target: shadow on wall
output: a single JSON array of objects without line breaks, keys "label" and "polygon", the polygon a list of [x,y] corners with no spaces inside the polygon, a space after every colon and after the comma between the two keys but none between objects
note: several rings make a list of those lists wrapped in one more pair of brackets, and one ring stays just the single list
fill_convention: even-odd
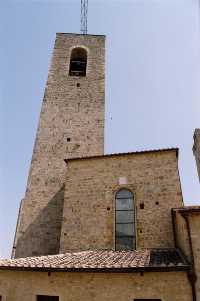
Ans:
[{"label": "shadow on wall", "polygon": [[59,253],[60,241],[61,230],[63,210],[64,198],[64,184],[61,188],[54,196],[44,208],[37,217],[32,224],[30,224],[26,231],[19,237],[17,241],[15,254],[14,258],[46,255],[57,254]]}]

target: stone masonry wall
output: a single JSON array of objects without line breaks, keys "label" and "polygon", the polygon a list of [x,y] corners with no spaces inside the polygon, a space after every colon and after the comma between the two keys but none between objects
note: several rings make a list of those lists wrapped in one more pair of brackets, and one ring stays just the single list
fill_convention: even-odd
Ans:
[{"label": "stone masonry wall", "polygon": [[191,235],[193,252],[194,260],[195,272],[197,277],[196,286],[197,300],[200,300],[200,215],[198,214],[192,214],[188,216],[189,220]]},{"label": "stone masonry wall", "polygon": [[[103,249],[115,249],[115,232],[114,228],[115,222],[115,193],[121,188],[125,187],[131,190],[134,195],[136,214],[137,244],[137,248],[146,248],[173,247],[174,243],[172,227],[171,212],[171,207],[178,207],[182,206],[182,196],[178,171],[176,150],[169,150],[165,151],[157,151],[109,156],[72,160],[68,160],[66,171],[66,180],[62,230],[61,237],[60,253],[72,250]],[[141,204],[144,204],[144,209],[139,208]]]},{"label": "stone masonry wall", "polygon": [[[15,243],[14,242],[15,257],[23,257],[35,255],[53,254],[58,253],[59,249],[64,192],[65,164],[63,160],[66,157],[74,157],[88,155],[102,155],[104,150],[104,81],[105,77],[104,73],[105,65],[105,37],[101,36],[66,34],[57,34],[53,56],[46,87],[32,159],[25,197],[21,209],[20,222],[17,229]],[[88,51],[87,73],[86,77],[69,76],[69,68],[70,56],[71,50],[76,46],[83,47]]]},{"label": "stone masonry wall", "polygon": [[3,297],[1,301],[36,301],[36,295],[48,295],[59,296],[59,301],[103,301],[101,300],[110,301],[133,301],[137,298],[146,299],[160,299],[163,301],[192,301],[191,287],[188,281],[186,272],[168,272],[164,273],[158,272],[151,273],[151,272],[142,274],[138,273],[73,273],[61,272],[48,274],[47,272],[27,272],[5,271],[0,271],[0,295]]},{"label": "stone masonry wall", "polygon": [[175,230],[177,243],[177,247],[180,248],[184,255],[187,257],[188,261],[192,262],[191,261],[191,252],[189,243],[189,239],[187,227],[186,222],[182,215],[177,211],[174,211],[175,217]]},{"label": "stone masonry wall", "polygon": [[[186,212],[182,213],[181,215],[181,209],[173,210],[177,212],[175,213],[176,219],[175,218],[176,223],[176,231],[177,247],[181,249],[186,256],[189,262],[194,266],[194,270],[191,271],[194,272],[196,276],[196,283],[195,281],[197,300],[200,300],[200,235],[199,231],[200,227],[200,212],[192,212],[192,208],[190,211],[189,207],[185,207]],[[188,227],[187,229],[186,219],[188,222]],[[191,239],[191,246],[190,243],[190,237]],[[192,277],[192,278],[194,282],[194,277]],[[183,218],[182,214],[185,216]]]}]

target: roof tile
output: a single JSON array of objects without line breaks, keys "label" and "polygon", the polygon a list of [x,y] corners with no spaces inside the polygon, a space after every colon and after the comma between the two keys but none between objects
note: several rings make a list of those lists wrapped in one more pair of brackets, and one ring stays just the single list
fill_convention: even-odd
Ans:
[{"label": "roof tile", "polygon": [[129,269],[133,270],[157,268],[165,267],[166,268],[170,267],[176,269],[185,269],[189,268],[189,265],[183,257],[178,249],[144,249],[146,250],[124,251],[87,251],[54,255],[47,256],[33,257],[22,258],[16,259],[0,260],[0,269],[19,269],[28,270],[32,269],[37,270],[61,270],[65,271],[76,270],[114,270],[112,271],[118,270]]}]

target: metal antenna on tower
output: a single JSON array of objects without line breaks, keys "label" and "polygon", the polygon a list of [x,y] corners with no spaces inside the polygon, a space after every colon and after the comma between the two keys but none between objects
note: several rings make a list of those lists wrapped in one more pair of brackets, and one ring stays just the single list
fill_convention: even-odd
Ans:
[{"label": "metal antenna on tower", "polygon": [[81,33],[83,34],[87,34],[87,22],[88,6],[88,0],[81,0]]}]

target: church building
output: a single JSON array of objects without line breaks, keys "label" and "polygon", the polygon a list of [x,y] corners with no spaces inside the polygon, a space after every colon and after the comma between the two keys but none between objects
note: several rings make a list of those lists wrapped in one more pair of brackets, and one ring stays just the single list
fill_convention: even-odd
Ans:
[{"label": "church building", "polygon": [[[126,153],[104,154],[105,71],[105,35],[90,35],[57,33],[55,45],[44,96],[29,174],[25,196],[21,202],[12,252],[12,259],[0,260],[0,301],[7,301],[161,301],[200,301],[200,206],[184,206],[178,167],[179,149],[171,148]],[[200,175],[200,130],[195,130],[194,152]]]}]

